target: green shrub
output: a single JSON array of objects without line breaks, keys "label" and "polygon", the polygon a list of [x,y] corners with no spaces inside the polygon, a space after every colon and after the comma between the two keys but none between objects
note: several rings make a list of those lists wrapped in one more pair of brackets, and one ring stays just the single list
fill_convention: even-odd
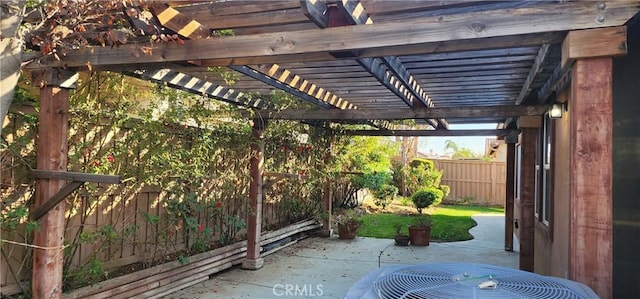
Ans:
[{"label": "green shrub", "polygon": [[413,193],[420,190],[431,187],[436,187],[440,185],[440,181],[443,174],[442,172],[434,168],[434,163],[432,160],[422,159],[414,159],[406,169],[404,174],[406,178],[406,186],[409,192]]},{"label": "green shrub", "polygon": [[443,193],[441,190],[434,187],[431,187],[424,189],[414,193],[412,197],[413,202],[418,212],[422,214],[422,209],[438,205],[442,201],[443,197]]},{"label": "green shrub", "polygon": [[440,185],[439,189],[443,192],[443,194],[442,199],[447,198],[447,197],[450,193],[450,186],[446,185]]},{"label": "green shrub", "polygon": [[416,158],[412,160],[409,165],[413,168],[416,168],[420,166],[424,166],[427,170],[434,170],[435,168],[434,161],[432,160],[421,158]]},{"label": "green shrub", "polygon": [[375,199],[374,202],[377,206],[382,206],[383,210],[394,199],[398,192],[398,188],[392,185],[387,184],[383,184],[377,189],[372,190],[373,195]]}]

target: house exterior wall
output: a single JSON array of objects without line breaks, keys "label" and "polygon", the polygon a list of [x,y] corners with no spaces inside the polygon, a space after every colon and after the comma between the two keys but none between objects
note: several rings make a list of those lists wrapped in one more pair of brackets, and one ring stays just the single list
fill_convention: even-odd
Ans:
[{"label": "house exterior wall", "polygon": [[570,160],[569,155],[570,151],[569,132],[570,115],[567,111],[561,119],[554,120],[554,170],[553,213],[549,231],[546,231],[543,225],[536,220],[536,226],[534,238],[535,247],[534,256],[534,271],[539,274],[548,275],[564,278],[568,278],[569,260],[568,256],[569,252],[569,239],[570,191],[569,187],[570,169]]},{"label": "house exterior wall", "polygon": [[[640,106],[640,33],[640,15],[628,24],[628,55],[620,57],[615,57],[613,61],[613,183],[612,188],[613,210],[612,220],[613,232],[613,298],[640,298],[640,259],[637,252],[640,247],[640,201],[637,196],[640,192]],[[534,268],[537,273],[565,278],[569,278],[569,257],[572,253],[569,245],[570,235],[570,216],[572,212],[570,204],[570,154],[573,150],[570,141],[569,123],[572,116],[566,111],[562,119],[555,121],[555,141],[553,216],[553,230],[550,238],[537,222],[534,237],[535,248]]]},{"label": "house exterior wall", "polygon": [[613,206],[613,298],[640,298],[640,259],[637,254],[640,247],[640,193],[640,46],[640,16],[636,16],[635,20],[628,25],[628,56],[614,58],[613,71]]}]

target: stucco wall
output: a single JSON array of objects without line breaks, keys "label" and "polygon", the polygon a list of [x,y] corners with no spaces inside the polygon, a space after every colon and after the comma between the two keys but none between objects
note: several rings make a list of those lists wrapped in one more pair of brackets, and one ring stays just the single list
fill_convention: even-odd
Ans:
[{"label": "stucco wall", "polygon": [[554,157],[554,183],[553,206],[553,215],[551,223],[552,232],[548,233],[544,230],[542,224],[537,223],[534,237],[535,247],[534,268],[536,273],[564,278],[568,278],[569,228],[570,211],[569,207],[570,197],[569,182],[570,162],[569,155],[570,151],[569,132],[569,121],[571,117],[569,113],[565,113],[561,119],[555,120]]}]

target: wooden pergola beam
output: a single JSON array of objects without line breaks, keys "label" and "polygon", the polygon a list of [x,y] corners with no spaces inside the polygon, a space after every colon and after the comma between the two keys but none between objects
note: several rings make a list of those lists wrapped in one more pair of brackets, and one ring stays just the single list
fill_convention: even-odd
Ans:
[{"label": "wooden pergola beam", "polygon": [[[356,106],[324,89],[316,85],[293,74],[288,70],[282,68],[276,64],[272,64],[265,73],[248,66],[228,66],[232,69],[247,76],[284,91],[321,107],[329,109],[333,108],[346,109],[356,109]],[[153,2],[151,7],[161,24],[166,27],[187,38],[202,38],[206,37],[205,32],[199,22],[188,17],[171,7],[163,3],[159,3]],[[167,71],[166,73],[171,73],[173,77],[178,77],[182,80],[177,80],[172,78],[161,80],[170,84],[174,87],[191,92],[197,92],[201,94],[211,94],[201,89],[206,82],[190,76],[176,72]],[[220,99],[233,103],[241,103],[238,99],[242,94],[237,97],[231,98],[223,96]],[[383,123],[377,122],[369,122],[372,126],[386,129]],[[211,86],[221,91],[224,89],[217,86]],[[281,72],[278,77],[275,76],[277,72]]]},{"label": "wooden pergola beam", "polygon": [[399,136],[422,137],[445,137],[449,136],[453,137],[466,136],[517,136],[518,131],[514,129],[480,129],[478,130],[387,130],[383,131],[379,130],[347,130],[335,133],[337,134],[355,136]]},{"label": "wooden pergola beam", "polygon": [[159,83],[166,83],[168,86],[192,93],[206,96],[218,100],[237,105],[254,108],[266,108],[270,106],[265,100],[258,98],[249,98],[244,93],[206,81],[190,75],[168,69],[154,69],[150,70],[140,70],[132,72],[125,72],[127,75],[138,78],[148,80]]},{"label": "wooden pergola beam", "polygon": [[550,44],[545,44],[540,47],[537,55],[535,60],[525,81],[516,100],[515,104],[520,105],[524,101],[526,96],[530,93],[531,86],[534,81],[538,75],[541,71],[541,68],[548,56]]},{"label": "wooden pergola beam", "polygon": [[[361,26],[354,26],[225,37],[209,39],[185,41],[184,45],[176,43],[156,44],[143,53],[142,45],[125,45],[115,49],[96,47],[89,47],[83,51],[71,51],[60,61],[48,60],[30,64],[35,68],[59,66],[73,67],[84,67],[88,64],[95,66],[112,66],[155,62],[160,63],[191,60],[226,59],[226,65],[239,64],[239,57],[254,59],[259,58],[265,61],[276,61],[278,56],[295,55],[295,60],[304,61],[304,56],[315,53],[360,50],[360,57],[370,57],[407,54],[407,47],[411,47],[411,53],[428,53],[437,52],[442,43],[453,41],[469,44],[483,41],[485,48],[500,47],[484,39],[496,37],[509,37],[510,42],[525,44],[524,37],[531,34],[616,26],[624,24],[638,12],[638,1],[605,1],[605,9],[600,9],[591,1],[579,1],[577,2],[547,3],[525,8],[505,9],[427,18],[409,23],[399,22]],[[473,44],[466,47],[473,48]]]},{"label": "wooden pergola beam", "polygon": [[557,66],[552,75],[538,92],[538,102],[543,103],[554,93],[558,93],[569,86],[571,75],[573,62],[577,59],[583,58],[606,57],[625,55],[627,52],[627,26],[618,26],[616,27],[572,31],[568,33],[562,44],[562,59],[561,64]]},{"label": "wooden pergola beam", "polygon": [[284,91],[325,109],[339,108],[335,106],[314,96],[304,92],[302,90],[292,87],[287,84],[282,82],[277,79],[256,70],[250,67],[246,66],[230,66],[231,69],[257,80]]},{"label": "wooden pergola beam", "polygon": [[[378,58],[372,58],[375,60],[379,59],[386,67],[390,73],[385,72],[384,77],[376,76],[377,79],[393,92],[401,97],[411,107],[415,108],[432,107],[434,106],[429,96],[405,67],[397,56],[385,56]],[[347,17],[350,22],[357,25],[373,24],[374,22],[368,14],[363,4],[358,0],[337,1],[338,6]],[[435,125],[433,120],[426,120],[436,129],[441,128],[448,129],[448,123],[443,119],[437,119]],[[371,65],[365,61],[359,61],[367,58],[358,60],[361,65]],[[392,82],[394,79],[399,82]],[[309,1],[304,2],[309,4]]]},{"label": "wooden pergola beam", "polygon": [[[256,111],[254,117],[266,119],[301,120],[346,121],[369,120],[399,120],[414,119],[437,118],[458,118],[481,117],[510,117],[536,115],[541,115],[548,110],[549,106],[545,105],[504,105],[502,106],[477,106],[455,107],[438,107],[418,109],[405,108],[391,109],[367,109],[345,110],[332,109],[330,110],[313,110],[293,109],[278,111],[272,111],[268,110]],[[244,113],[246,116],[250,113]]]}]

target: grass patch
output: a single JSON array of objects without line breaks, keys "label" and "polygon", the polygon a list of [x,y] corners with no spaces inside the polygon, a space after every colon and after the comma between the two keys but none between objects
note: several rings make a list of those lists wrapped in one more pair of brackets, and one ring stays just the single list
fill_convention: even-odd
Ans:
[{"label": "grass patch", "polygon": [[[446,206],[442,205],[437,208],[431,216],[432,222],[431,239],[435,241],[448,242],[469,240],[473,238],[468,231],[477,224],[470,216],[477,214],[504,214],[504,209],[500,208],[469,206]],[[378,213],[379,214],[368,214],[363,217],[363,224],[357,234],[357,236],[392,239],[395,235],[395,225],[400,224],[404,227],[403,232],[407,233],[406,227],[414,223],[414,217],[410,215],[403,215]]]}]

